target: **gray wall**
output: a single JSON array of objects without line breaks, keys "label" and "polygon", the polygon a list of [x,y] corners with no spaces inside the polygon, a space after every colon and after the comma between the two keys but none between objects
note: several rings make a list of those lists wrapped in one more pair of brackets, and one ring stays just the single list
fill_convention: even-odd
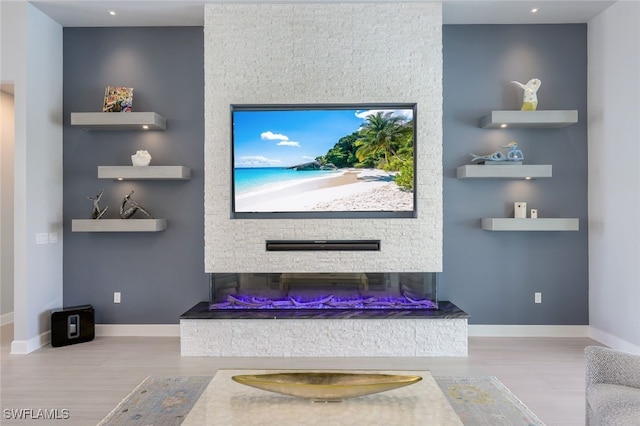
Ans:
[{"label": "gray wall", "polygon": [[[451,300],[471,314],[471,324],[588,324],[586,69],[586,25],[539,25],[535,26],[445,26],[443,34],[444,76],[443,132],[444,248],[440,298]],[[93,303],[100,323],[177,323],[179,314],[208,296],[203,261],[203,45],[201,28],[64,29],[64,104],[65,112],[64,157],[65,236],[64,247],[64,304]],[[154,110],[167,116],[169,127],[166,132],[86,132],[68,127],[70,111],[98,111],[105,85],[133,85],[135,111]],[[70,219],[89,216],[92,204],[84,198],[105,188],[105,204],[115,210],[129,188],[136,190],[136,197],[157,216],[169,219],[168,231],[155,234],[70,234]],[[483,130],[477,126],[479,118],[494,109],[518,109],[522,93],[509,80],[526,81],[534,76],[542,80],[539,109],[579,109],[580,123],[563,129]],[[489,152],[512,139],[518,141],[529,164],[553,164],[553,178],[532,181],[456,180],[455,168],[469,162],[469,152]],[[113,182],[96,179],[97,165],[127,165],[135,149],[149,149],[155,164],[177,164],[192,167],[194,176],[189,182]],[[579,217],[581,226],[580,232],[489,232],[480,230],[480,217],[508,217],[513,201],[527,201],[530,207],[538,208],[541,217]],[[122,291],[123,304],[112,304],[112,291]],[[535,290],[544,293],[542,305],[532,303]]]},{"label": "gray wall", "polygon": [[[444,271],[441,281],[441,296],[454,302],[471,315],[470,324],[558,324],[569,325],[588,324],[587,146],[586,107],[587,84],[586,25],[487,25],[483,26],[445,26],[443,34],[444,76],[443,140],[444,200]],[[519,109],[522,91],[508,82],[515,80],[525,82],[534,77],[541,79],[538,110],[578,109],[579,123],[562,129],[531,129],[491,130],[478,128],[478,119],[492,110]],[[517,141],[524,152],[526,164],[552,164],[553,178],[530,181],[492,180],[459,180],[455,178],[456,167],[469,163],[469,153],[488,153],[512,140]],[[488,232],[480,229],[480,217],[513,217],[513,201],[526,201],[529,207],[538,208],[540,217],[576,217],[580,219],[580,232]],[[543,304],[533,304],[535,291],[542,292]]]},{"label": "gray wall", "polygon": [[[177,323],[179,315],[208,296],[207,278],[203,266],[203,181],[203,31],[201,27],[165,28],[64,28],[64,305],[68,306],[88,303],[95,306],[97,323]],[[167,130],[155,132],[111,131],[85,131],[69,126],[70,112],[101,111],[104,90],[107,85],[134,86],[133,111],[155,111],[167,117]],[[150,210],[154,217],[168,219],[168,230],[157,233],[70,233],[73,218],[90,218],[92,203],[85,198],[97,194],[102,188],[105,192],[100,206],[109,206],[107,218],[117,218],[120,201],[131,190],[135,191],[134,198]],[[188,181],[132,181],[120,182],[97,179],[97,165],[131,165],[130,155],[139,149],[147,149],[153,157],[151,165],[182,165],[192,168],[192,179]],[[122,304],[113,304],[113,291],[122,292]]]}]

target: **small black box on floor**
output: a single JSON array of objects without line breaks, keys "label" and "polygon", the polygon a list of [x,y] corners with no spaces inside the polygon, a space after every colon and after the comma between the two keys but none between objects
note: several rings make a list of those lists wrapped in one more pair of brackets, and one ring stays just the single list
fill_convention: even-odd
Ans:
[{"label": "small black box on floor", "polygon": [[93,340],[95,336],[95,313],[94,308],[90,305],[85,305],[59,309],[51,311],[51,347],[57,347],[86,342]]}]

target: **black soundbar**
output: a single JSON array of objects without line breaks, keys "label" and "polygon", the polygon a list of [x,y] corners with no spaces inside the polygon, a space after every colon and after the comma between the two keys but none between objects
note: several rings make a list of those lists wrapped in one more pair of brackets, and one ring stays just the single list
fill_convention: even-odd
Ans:
[{"label": "black soundbar", "polygon": [[380,240],[266,240],[266,251],[380,251]]}]

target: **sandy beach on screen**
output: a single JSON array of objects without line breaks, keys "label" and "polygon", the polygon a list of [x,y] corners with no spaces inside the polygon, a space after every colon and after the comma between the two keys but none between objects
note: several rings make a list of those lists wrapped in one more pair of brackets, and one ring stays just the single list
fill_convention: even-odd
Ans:
[{"label": "sandy beach on screen", "polygon": [[332,211],[363,211],[396,210],[411,211],[413,207],[413,194],[408,191],[403,191],[392,181],[389,173],[380,170],[370,169],[350,169],[341,171],[338,176],[329,176],[298,183],[282,188],[255,193],[248,196],[237,198],[235,206],[237,212],[286,212],[315,210]]}]

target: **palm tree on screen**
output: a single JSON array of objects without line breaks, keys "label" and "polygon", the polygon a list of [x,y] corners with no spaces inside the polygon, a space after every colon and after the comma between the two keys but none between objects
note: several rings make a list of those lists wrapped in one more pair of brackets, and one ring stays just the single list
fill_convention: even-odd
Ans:
[{"label": "palm tree on screen", "polygon": [[407,158],[402,158],[399,154],[400,149],[412,141],[413,128],[411,122],[399,116],[394,116],[392,112],[378,112],[367,117],[365,123],[359,131],[359,137],[356,142],[357,149],[356,155],[359,161],[364,162],[364,159],[384,157],[384,166],[390,163],[390,157],[393,157],[401,162],[405,162]]}]

